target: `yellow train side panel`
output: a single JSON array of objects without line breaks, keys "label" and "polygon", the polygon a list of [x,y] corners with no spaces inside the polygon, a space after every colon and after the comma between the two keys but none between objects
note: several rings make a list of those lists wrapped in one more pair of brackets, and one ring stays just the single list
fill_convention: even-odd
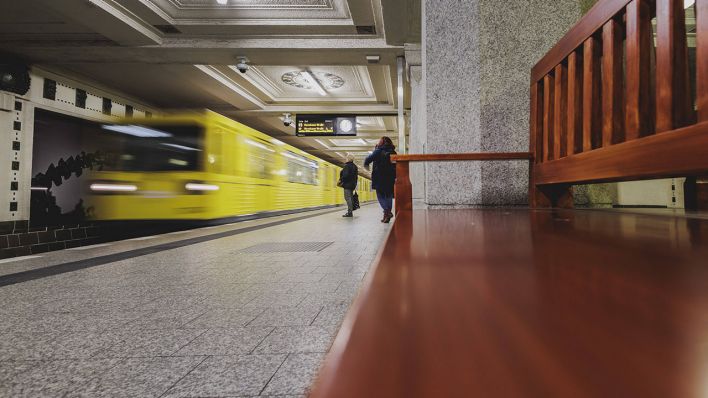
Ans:
[{"label": "yellow train side panel", "polygon": [[[93,172],[91,178],[96,181],[131,184],[138,187],[137,192],[92,195],[87,202],[93,211],[93,218],[101,220],[208,220],[268,212],[292,210],[344,204],[343,191],[335,185],[342,168],[326,162],[296,148],[285,144],[242,124],[215,113],[208,111],[199,114],[181,115],[147,119],[139,121],[132,119],[125,121],[131,124],[143,123],[147,125],[163,123],[178,124],[197,124],[204,127],[204,138],[200,169],[188,172],[137,172],[117,171]],[[288,157],[295,156],[317,166],[316,180],[310,183],[290,182],[287,175]],[[359,177],[358,193],[362,203],[373,199],[369,180]],[[219,187],[217,191],[191,192],[185,191],[185,184],[193,182]],[[256,155],[261,157],[258,163],[253,161]]]}]

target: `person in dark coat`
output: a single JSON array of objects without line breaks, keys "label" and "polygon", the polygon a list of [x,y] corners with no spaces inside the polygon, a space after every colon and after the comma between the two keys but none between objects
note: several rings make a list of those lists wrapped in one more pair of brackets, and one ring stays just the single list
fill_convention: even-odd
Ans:
[{"label": "person in dark coat", "polygon": [[354,156],[351,154],[347,154],[346,163],[340,174],[340,182],[344,192],[344,197],[347,204],[348,212],[342,216],[344,217],[353,217],[354,203],[353,197],[358,181],[358,169],[354,162]]},{"label": "person in dark coat", "polygon": [[396,173],[395,164],[391,162],[391,156],[396,154],[394,145],[389,137],[382,137],[372,153],[365,160],[364,166],[368,171],[369,165],[373,163],[372,178],[372,188],[376,190],[377,198],[379,203],[383,210],[383,217],[381,221],[385,223],[389,222],[393,216],[392,211]]}]

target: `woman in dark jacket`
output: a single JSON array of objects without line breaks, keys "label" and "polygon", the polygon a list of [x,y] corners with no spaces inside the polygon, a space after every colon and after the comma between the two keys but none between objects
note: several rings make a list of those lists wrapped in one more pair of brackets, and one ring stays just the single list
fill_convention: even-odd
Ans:
[{"label": "woman in dark jacket", "polygon": [[348,154],[346,159],[347,161],[340,173],[340,182],[344,192],[344,196],[348,209],[347,213],[342,216],[344,217],[353,217],[354,203],[353,198],[353,194],[358,182],[358,169],[354,162],[354,157],[352,154]]},{"label": "woman in dark jacket", "polygon": [[382,137],[375,149],[365,160],[364,167],[368,169],[370,164],[373,163],[372,178],[372,186],[376,191],[378,201],[383,210],[384,215],[381,221],[385,223],[389,222],[393,216],[392,210],[394,193],[394,186],[396,175],[395,164],[392,163],[390,157],[396,154],[394,145],[389,137]]}]

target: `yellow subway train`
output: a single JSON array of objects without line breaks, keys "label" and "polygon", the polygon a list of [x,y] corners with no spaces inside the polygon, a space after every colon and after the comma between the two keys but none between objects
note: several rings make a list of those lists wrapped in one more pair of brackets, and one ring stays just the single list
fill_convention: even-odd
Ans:
[{"label": "yellow subway train", "polygon": [[[143,119],[128,119],[118,123],[100,125],[101,131],[91,135],[97,140],[92,144],[101,162],[90,172],[86,207],[90,218],[97,220],[218,220],[265,214],[275,214],[344,204],[342,189],[336,186],[341,168],[212,111],[198,113]],[[360,176],[357,190],[361,203],[374,199],[370,180]]]}]

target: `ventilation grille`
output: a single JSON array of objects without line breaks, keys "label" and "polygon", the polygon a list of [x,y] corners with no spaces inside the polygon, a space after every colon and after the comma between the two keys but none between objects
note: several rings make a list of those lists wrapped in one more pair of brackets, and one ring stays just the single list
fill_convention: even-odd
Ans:
[{"label": "ventilation grille", "polygon": [[363,35],[372,35],[376,34],[376,30],[375,26],[356,26],[356,30],[358,34]]},{"label": "ventilation grille", "polygon": [[182,32],[172,25],[153,25],[154,27],[163,33],[168,34],[178,34],[182,33]]},{"label": "ventilation grille", "polygon": [[262,243],[240,250],[241,253],[276,253],[299,252],[319,252],[330,246],[334,242],[270,242],[268,243]]}]

